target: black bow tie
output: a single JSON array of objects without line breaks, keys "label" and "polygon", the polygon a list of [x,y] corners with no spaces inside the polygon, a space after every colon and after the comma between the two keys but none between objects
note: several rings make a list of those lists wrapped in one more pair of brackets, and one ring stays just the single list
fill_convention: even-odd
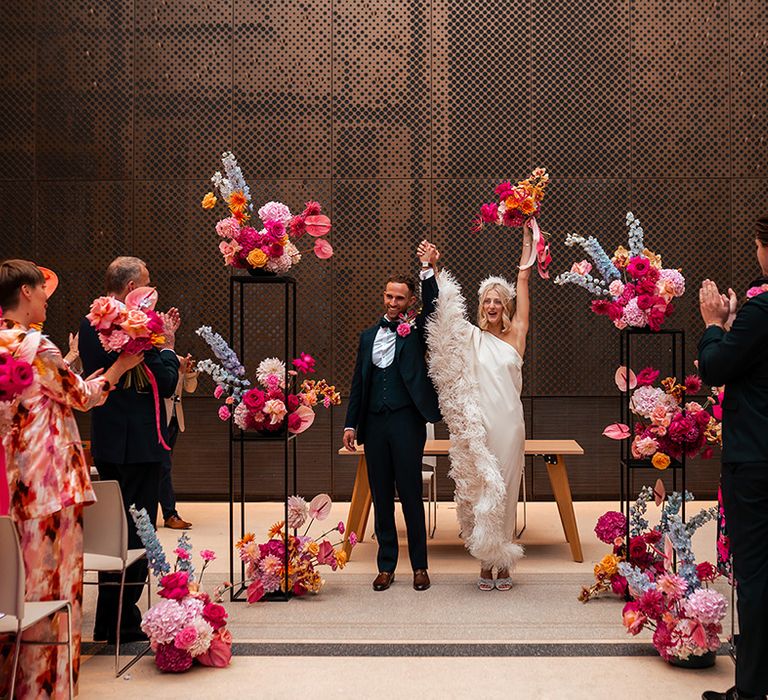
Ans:
[{"label": "black bow tie", "polygon": [[396,331],[399,325],[400,325],[400,321],[398,320],[391,321],[386,318],[382,318],[379,322],[379,326],[382,328],[386,328],[392,331]]}]

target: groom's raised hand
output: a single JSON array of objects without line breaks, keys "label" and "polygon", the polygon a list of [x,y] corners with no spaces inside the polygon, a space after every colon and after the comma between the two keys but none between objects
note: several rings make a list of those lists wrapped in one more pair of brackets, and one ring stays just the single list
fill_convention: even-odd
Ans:
[{"label": "groom's raised hand", "polygon": [[439,259],[440,255],[436,247],[431,243],[425,240],[423,240],[419,245],[417,249],[417,255],[423,266],[430,266],[434,267]]}]

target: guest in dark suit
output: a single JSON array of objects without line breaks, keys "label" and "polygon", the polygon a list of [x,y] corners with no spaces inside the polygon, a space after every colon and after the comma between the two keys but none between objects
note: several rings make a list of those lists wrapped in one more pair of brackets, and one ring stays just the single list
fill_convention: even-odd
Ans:
[{"label": "guest in dark suit", "polygon": [[[127,374],[116,386],[103,406],[93,409],[91,427],[91,449],[95,465],[102,480],[117,480],[120,484],[128,522],[128,548],[141,548],[142,544],[127,510],[132,503],[139,509],[145,508],[154,525],[157,516],[160,471],[165,449],[158,441],[154,400],[150,386],[138,387],[135,375],[129,383]],[[179,362],[175,353],[173,328],[178,326],[178,311],[171,309],[165,317],[166,346],[160,350],[154,349],[144,353],[144,362],[155,377],[161,399],[172,396],[178,380]],[[106,292],[121,301],[135,288],[151,285],[146,264],[137,258],[120,256],[109,265],[106,277]],[[117,357],[117,353],[105,351],[89,321],[82,319],[79,335],[79,350],[85,376],[99,369],[110,367]],[[94,639],[115,641],[119,586],[100,586],[94,629]],[[142,593],[142,586],[132,585],[125,588],[120,636],[122,642],[146,638],[140,630],[141,614],[136,604]],[[127,570],[126,583],[144,582],[147,574],[147,560],[140,560]],[[100,583],[120,581],[120,576],[101,574]],[[160,425],[166,425],[164,402],[160,400]]]},{"label": "guest in dark suit", "polygon": [[[703,380],[713,386],[726,385],[723,406],[722,494],[737,587],[740,637],[737,646],[736,685],[724,693],[706,691],[702,700],[733,700],[749,698],[765,698],[768,691],[768,351],[768,291],[749,298],[735,314],[736,298],[732,289],[727,296],[720,294],[714,282],[705,279],[700,292],[701,313],[707,327],[699,343],[699,370]],[[757,258],[764,276],[768,276],[768,215],[756,223]],[[766,280],[761,279],[750,286],[759,288]]]},{"label": "guest in dark suit", "polygon": [[356,441],[364,446],[375,517],[375,532],[379,547],[377,561],[379,573],[372,585],[376,591],[387,590],[393,581],[398,558],[398,539],[395,521],[395,488],[400,499],[407,529],[410,562],[414,573],[414,589],[426,590],[430,585],[427,569],[427,539],[423,506],[422,459],[426,435],[426,423],[440,421],[437,395],[427,373],[424,330],[426,319],[434,310],[438,292],[433,268],[438,256],[434,246],[423,240],[417,252],[422,263],[421,281],[423,308],[405,330],[401,316],[407,314],[417,302],[414,280],[406,277],[393,277],[388,280],[384,293],[385,315],[373,326],[361,334],[350,395],[343,440],[346,449],[354,451]]}]

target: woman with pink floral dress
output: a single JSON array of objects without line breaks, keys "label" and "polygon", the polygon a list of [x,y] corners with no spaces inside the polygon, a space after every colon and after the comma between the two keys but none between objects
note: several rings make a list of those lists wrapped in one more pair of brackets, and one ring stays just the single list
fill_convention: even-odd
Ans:
[{"label": "woman with pink floral dress", "polygon": [[[73,676],[77,679],[79,666],[83,567],[82,548],[82,508],[95,500],[73,410],[85,411],[104,401],[110,388],[141,356],[121,358],[113,371],[84,380],[69,369],[57,347],[46,336],[30,327],[45,320],[48,295],[53,291],[40,268],[27,261],[9,260],[0,264],[0,306],[4,308],[0,328],[0,351],[31,364],[34,376],[31,385],[5,409],[9,423],[2,431],[2,438],[11,515],[19,533],[26,574],[26,600],[71,600],[73,612]],[[66,646],[22,644],[19,660],[15,695],[21,698],[63,698],[69,694]],[[25,632],[23,640],[66,640],[66,617],[59,613],[55,618],[42,621]],[[9,692],[13,648],[12,639],[0,639],[0,697]]]}]

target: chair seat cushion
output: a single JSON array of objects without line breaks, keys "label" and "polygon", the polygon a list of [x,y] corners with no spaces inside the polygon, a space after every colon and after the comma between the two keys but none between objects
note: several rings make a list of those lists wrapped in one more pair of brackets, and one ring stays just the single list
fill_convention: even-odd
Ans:
[{"label": "chair seat cushion", "polygon": [[127,557],[124,564],[120,557],[88,553],[84,553],[84,571],[113,572],[120,572],[124,566],[127,567],[145,556],[145,549],[133,549],[127,551]]},{"label": "chair seat cushion", "polygon": [[[58,611],[66,608],[68,601],[59,600],[55,601],[24,602],[24,617],[22,620],[21,629],[24,630],[40,620],[45,618]],[[16,632],[18,625],[18,617],[7,615],[0,619],[0,634],[3,634]]]}]

